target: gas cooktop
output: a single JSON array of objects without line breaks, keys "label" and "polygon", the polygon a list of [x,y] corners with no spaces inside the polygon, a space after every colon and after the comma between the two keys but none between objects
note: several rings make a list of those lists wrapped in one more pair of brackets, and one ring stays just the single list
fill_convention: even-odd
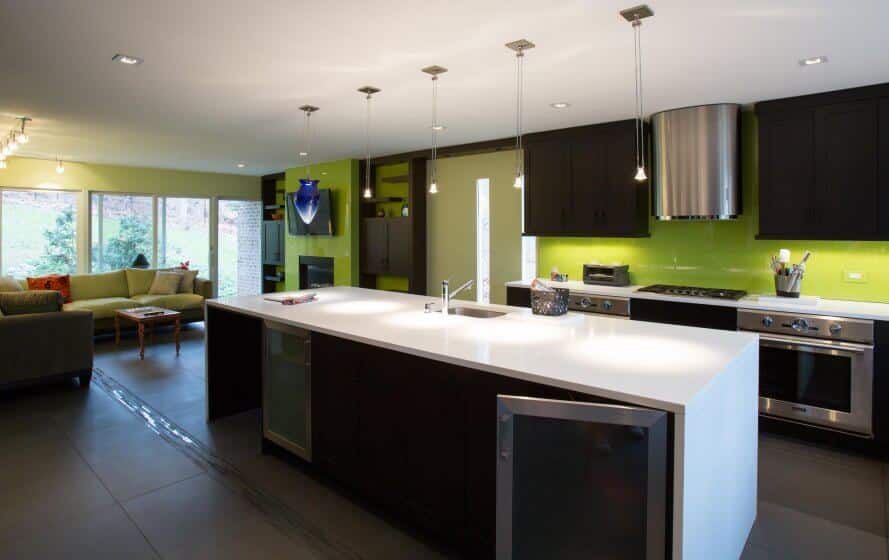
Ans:
[{"label": "gas cooktop", "polygon": [[651,285],[639,289],[638,292],[648,292],[669,295],[731,300],[738,300],[744,297],[748,292],[741,290],[718,289],[669,285]]}]

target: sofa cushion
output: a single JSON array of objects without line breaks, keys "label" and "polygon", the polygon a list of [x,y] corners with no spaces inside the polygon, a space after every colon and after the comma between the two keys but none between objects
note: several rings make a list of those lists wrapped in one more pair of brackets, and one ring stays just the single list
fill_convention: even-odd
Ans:
[{"label": "sofa cushion", "polygon": [[116,310],[132,308],[141,306],[141,304],[135,300],[121,297],[108,297],[104,298],[100,298],[81,300],[76,300],[63,306],[65,311],[92,311],[94,320],[113,318]]},{"label": "sofa cushion", "polygon": [[64,275],[53,274],[49,275],[36,277],[27,277],[28,290],[49,290],[61,292],[65,303],[71,302],[70,275],[66,274]]},{"label": "sofa cushion", "polygon": [[23,291],[23,287],[19,281],[10,276],[0,276],[0,292],[16,292]]},{"label": "sofa cushion", "polygon": [[157,271],[148,293],[150,295],[170,295],[178,293],[180,285],[183,279],[183,275],[181,272],[167,271]]},{"label": "sofa cushion", "polygon": [[157,271],[156,269],[146,269],[126,268],[125,272],[128,285],[128,295],[131,297],[136,295],[148,293]]},{"label": "sofa cushion", "polygon": [[134,296],[132,299],[141,305],[148,306],[155,306],[178,311],[189,309],[201,308],[204,300],[202,296],[195,294],[188,294],[178,293],[169,295],[149,295],[147,294]]},{"label": "sofa cushion", "polygon": [[60,292],[53,290],[30,290],[32,291],[10,292],[4,292],[0,293],[0,309],[4,315],[14,315],[38,313],[56,312],[62,310],[63,298]]},{"label": "sofa cushion", "polygon": [[89,300],[103,298],[127,298],[129,294],[126,273],[122,270],[103,273],[72,275],[70,280],[71,286],[71,299],[75,302],[79,300]]}]

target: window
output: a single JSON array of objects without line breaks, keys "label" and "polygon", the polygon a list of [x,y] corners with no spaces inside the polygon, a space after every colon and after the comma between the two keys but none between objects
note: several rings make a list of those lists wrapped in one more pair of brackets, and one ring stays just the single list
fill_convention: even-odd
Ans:
[{"label": "window", "polygon": [[131,266],[138,255],[143,253],[150,263],[153,263],[154,230],[153,223],[153,196],[122,195],[101,193],[93,193],[90,198],[91,226],[91,270],[95,272],[110,271]]},{"label": "window", "polygon": [[4,190],[0,195],[0,274],[19,278],[54,273],[64,274],[77,272],[76,234],[77,230],[77,193],[61,191],[35,190]]},{"label": "window", "polygon": [[477,303],[490,303],[490,235],[490,181],[486,178],[476,180],[476,266],[477,274],[476,283]]},{"label": "window", "polygon": [[158,202],[158,246],[157,251],[159,268],[168,268],[177,267],[187,261],[191,270],[197,270],[205,277],[210,277],[210,221],[209,217],[210,205],[209,198],[159,197]]},{"label": "window", "polygon": [[261,293],[261,251],[262,203],[257,201],[221,200],[218,203],[218,288],[217,292],[219,297],[228,297],[238,295],[253,295]]}]

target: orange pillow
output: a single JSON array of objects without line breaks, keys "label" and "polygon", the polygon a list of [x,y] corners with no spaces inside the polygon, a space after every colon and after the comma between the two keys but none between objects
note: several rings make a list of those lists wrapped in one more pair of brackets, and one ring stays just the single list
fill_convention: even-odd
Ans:
[{"label": "orange pillow", "polygon": [[70,280],[70,275],[50,275],[41,277],[27,277],[28,290],[51,290],[60,292],[63,296],[65,303],[71,303]]}]

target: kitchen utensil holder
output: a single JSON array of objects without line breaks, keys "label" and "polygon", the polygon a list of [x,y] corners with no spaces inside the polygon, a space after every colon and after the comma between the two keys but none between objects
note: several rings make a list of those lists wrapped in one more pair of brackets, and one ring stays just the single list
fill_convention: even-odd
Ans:
[{"label": "kitchen utensil holder", "polygon": [[564,288],[552,288],[552,291],[540,290],[531,290],[531,306],[533,314],[549,316],[558,316],[566,314],[568,309],[569,295],[569,290]]},{"label": "kitchen utensil holder", "polygon": [[791,274],[789,275],[777,274],[774,276],[775,280],[775,290],[777,295],[783,297],[796,298],[800,298],[802,274]]}]

